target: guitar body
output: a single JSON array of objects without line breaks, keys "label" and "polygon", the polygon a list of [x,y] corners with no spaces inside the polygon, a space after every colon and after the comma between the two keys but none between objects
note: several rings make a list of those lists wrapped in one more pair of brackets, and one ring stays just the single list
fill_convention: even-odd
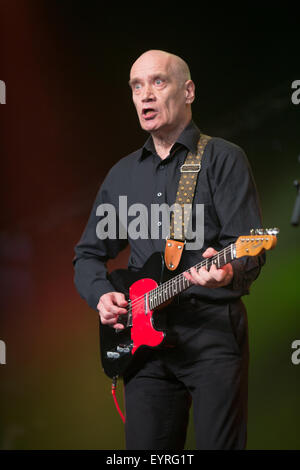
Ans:
[{"label": "guitar body", "polygon": [[[144,295],[157,287],[160,279],[165,278],[160,253],[155,253],[149,259],[141,271],[137,273],[129,270],[121,269],[112,272],[109,276],[110,281],[114,286],[116,291],[124,293],[126,298],[131,300],[131,327],[126,327],[121,330],[117,330],[109,326],[100,324],[100,338],[101,358],[102,366],[106,375],[111,378],[118,376],[123,376],[125,372],[129,373],[133,372],[146,357],[149,350],[160,346],[163,344],[170,344],[171,340],[163,330],[161,324],[163,320],[163,315],[156,316],[157,312],[149,309],[149,305],[144,299]],[[128,316],[124,315],[124,321]],[[119,316],[121,321],[123,316]],[[151,275],[151,277],[145,277]]]},{"label": "guitar body", "polygon": [[131,353],[134,355],[138,348],[144,345],[154,347],[158,346],[163,342],[165,335],[162,331],[157,331],[154,326],[153,311],[149,310],[149,306],[144,301],[136,300],[159,285],[154,280],[145,278],[135,282],[130,288],[129,292],[129,296],[132,303],[132,326],[131,331],[132,349]]}]

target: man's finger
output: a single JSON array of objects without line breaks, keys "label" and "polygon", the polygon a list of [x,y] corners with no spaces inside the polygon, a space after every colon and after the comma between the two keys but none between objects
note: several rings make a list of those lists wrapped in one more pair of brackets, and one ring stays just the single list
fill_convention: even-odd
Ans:
[{"label": "man's finger", "polygon": [[190,274],[187,273],[189,277],[188,278],[191,282],[196,284],[205,285],[206,283],[209,279],[209,274],[205,268],[201,268],[198,272],[194,267],[190,269]]},{"label": "man's finger", "polygon": [[213,256],[218,253],[214,248],[210,247],[206,249],[202,255],[204,258],[208,258]]},{"label": "man's finger", "polygon": [[116,329],[124,329],[125,328],[123,324],[117,323],[114,325],[113,324],[113,328]]},{"label": "man's finger", "polygon": [[117,292],[113,292],[112,295],[112,302],[116,305],[120,306],[121,307],[125,307],[128,303],[125,298],[124,294],[122,293]]},{"label": "man's finger", "polygon": [[211,269],[209,272],[210,275],[212,280],[219,282],[224,280],[226,276],[227,273],[224,270],[215,268],[216,269]]},{"label": "man's finger", "polygon": [[115,315],[123,314],[127,313],[127,310],[124,308],[118,307],[117,305],[111,304],[107,307],[106,307],[108,311]]}]

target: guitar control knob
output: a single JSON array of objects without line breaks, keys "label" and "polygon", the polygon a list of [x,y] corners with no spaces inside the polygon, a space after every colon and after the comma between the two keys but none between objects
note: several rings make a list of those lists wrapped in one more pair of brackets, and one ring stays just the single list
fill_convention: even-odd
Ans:
[{"label": "guitar control knob", "polygon": [[117,352],[109,351],[108,350],[106,354],[108,359],[118,359],[120,356],[121,355]]},{"label": "guitar control knob", "polygon": [[116,349],[117,351],[118,352],[122,354],[126,354],[130,352],[130,345],[125,344],[122,344],[118,345]]}]

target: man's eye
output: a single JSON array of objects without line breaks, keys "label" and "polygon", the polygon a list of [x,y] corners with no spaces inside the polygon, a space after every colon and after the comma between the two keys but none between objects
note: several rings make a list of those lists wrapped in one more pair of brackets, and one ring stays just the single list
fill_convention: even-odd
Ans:
[{"label": "man's eye", "polygon": [[162,84],[162,80],[160,79],[156,79],[155,82],[156,85],[161,85]]},{"label": "man's eye", "polygon": [[134,89],[136,90],[140,90],[141,86],[142,85],[138,83],[134,85]]}]

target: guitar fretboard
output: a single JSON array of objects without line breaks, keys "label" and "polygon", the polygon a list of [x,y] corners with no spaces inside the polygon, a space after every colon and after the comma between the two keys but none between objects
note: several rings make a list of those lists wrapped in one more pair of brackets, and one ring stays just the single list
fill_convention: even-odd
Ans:
[{"label": "guitar fretboard", "polygon": [[[182,273],[165,282],[147,293],[148,301],[144,303],[148,305],[150,310],[154,310],[164,303],[170,300],[191,286],[191,283]],[[214,263],[218,269],[230,262],[236,257],[235,248],[235,243],[233,243],[222,250],[212,257],[192,266],[198,270],[202,267],[206,267],[208,271]],[[191,273],[191,268],[185,271],[186,272]]]}]

